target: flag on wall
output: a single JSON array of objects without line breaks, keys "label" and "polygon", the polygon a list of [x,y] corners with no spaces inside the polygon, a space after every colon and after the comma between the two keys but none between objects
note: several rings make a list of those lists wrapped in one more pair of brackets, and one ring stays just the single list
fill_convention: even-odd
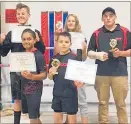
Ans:
[{"label": "flag on wall", "polygon": [[5,23],[17,23],[16,14],[16,10],[14,9],[6,9],[5,12]]},{"label": "flag on wall", "polygon": [[45,44],[46,48],[45,55],[47,65],[48,64],[50,60],[53,56],[54,52],[54,40],[55,42],[54,32],[59,32],[63,31],[63,29],[65,22],[67,15],[68,17],[68,12],[66,11],[67,12],[61,11],[58,12],[54,11],[44,11],[46,12],[41,12],[41,32],[43,40]]}]

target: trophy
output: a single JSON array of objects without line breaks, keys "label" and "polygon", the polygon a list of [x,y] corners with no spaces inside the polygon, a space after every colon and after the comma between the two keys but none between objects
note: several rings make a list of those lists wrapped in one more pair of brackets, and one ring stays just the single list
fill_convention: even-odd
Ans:
[{"label": "trophy", "polygon": [[115,39],[110,39],[110,41],[109,45],[110,45],[112,49],[108,51],[113,52],[115,47],[116,47],[117,43],[117,40]]},{"label": "trophy", "polygon": [[[58,69],[58,68],[60,65],[60,61],[57,59],[53,59],[52,64],[51,62],[52,67],[54,67]],[[54,73],[57,74],[58,74],[58,72]]]}]

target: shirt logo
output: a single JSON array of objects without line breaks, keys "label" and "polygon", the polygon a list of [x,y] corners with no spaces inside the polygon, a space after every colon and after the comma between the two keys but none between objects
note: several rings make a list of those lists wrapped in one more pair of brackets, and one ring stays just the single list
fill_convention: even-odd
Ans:
[{"label": "shirt logo", "polygon": [[63,67],[67,67],[67,63],[61,63],[60,66]]},{"label": "shirt logo", "polygon": [[122,41],[122,38],[120,37],[114,38],[118,41]]}]

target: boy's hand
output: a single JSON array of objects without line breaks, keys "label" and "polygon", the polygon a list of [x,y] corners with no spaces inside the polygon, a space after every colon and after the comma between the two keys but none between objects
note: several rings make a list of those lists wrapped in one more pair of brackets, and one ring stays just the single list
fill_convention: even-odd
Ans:
[{"label": "boy's hand", "polygon": [[57,68],[53,67],[52,66],[49,70],[49,73],[53,75],[55,75],[57,71]]},{"label": "boy's hand", "polygon": [[118,57],[122,56],[123,51],[121,51],[117,48],[116,47],[113,51],[113,56],[117,58]]},{"label": "boy's hand", "polygon": [[28,71],[25,71],[21,72],[21,75],[27,79],[33,80],[32,79],[32,73]]},{"label": "boy's hand", "polygon": [[2,44],[5,39],[6,35],[5,33],[1,33],[0,36],[0,44]]},{"label": "boy's hand", "polygon": [[108,54],[106,52],[103,56],[103,60],[106,61],[108,58]]},{"label": "boy's hand", "polygon": [[36,41],[39,42],[40,40],[40,39],[37,32],[35,32],[36,36]]},{"label": "boy's hand", "polygon": [[83,87],[85,84],[85,83],[78,81],[74,81],[74,85],[75,84],[77,88]]},{"label": "boy's hand", "polygon": [[108,58],[108,53],[101,51],[103,52],[97,52],[98,55],[97,58],[98,59],[102,61],[106,61]]}]

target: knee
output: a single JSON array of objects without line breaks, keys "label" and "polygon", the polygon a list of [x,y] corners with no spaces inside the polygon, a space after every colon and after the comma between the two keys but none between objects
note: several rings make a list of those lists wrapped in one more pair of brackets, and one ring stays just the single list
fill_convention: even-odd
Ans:
[{"label": "knee", "polygon": [[17,105],[21,105],[21,100],[15,100],[14,104],[15,103]]},{"label": "knee", "polygon": [[116,107],[121,108],[125,107],[127,105],[123,102],[116,102]]},{"label": "knee", "polygon": [[107,105],[109,103],[106,101],[99,101],[99,105]]}]

